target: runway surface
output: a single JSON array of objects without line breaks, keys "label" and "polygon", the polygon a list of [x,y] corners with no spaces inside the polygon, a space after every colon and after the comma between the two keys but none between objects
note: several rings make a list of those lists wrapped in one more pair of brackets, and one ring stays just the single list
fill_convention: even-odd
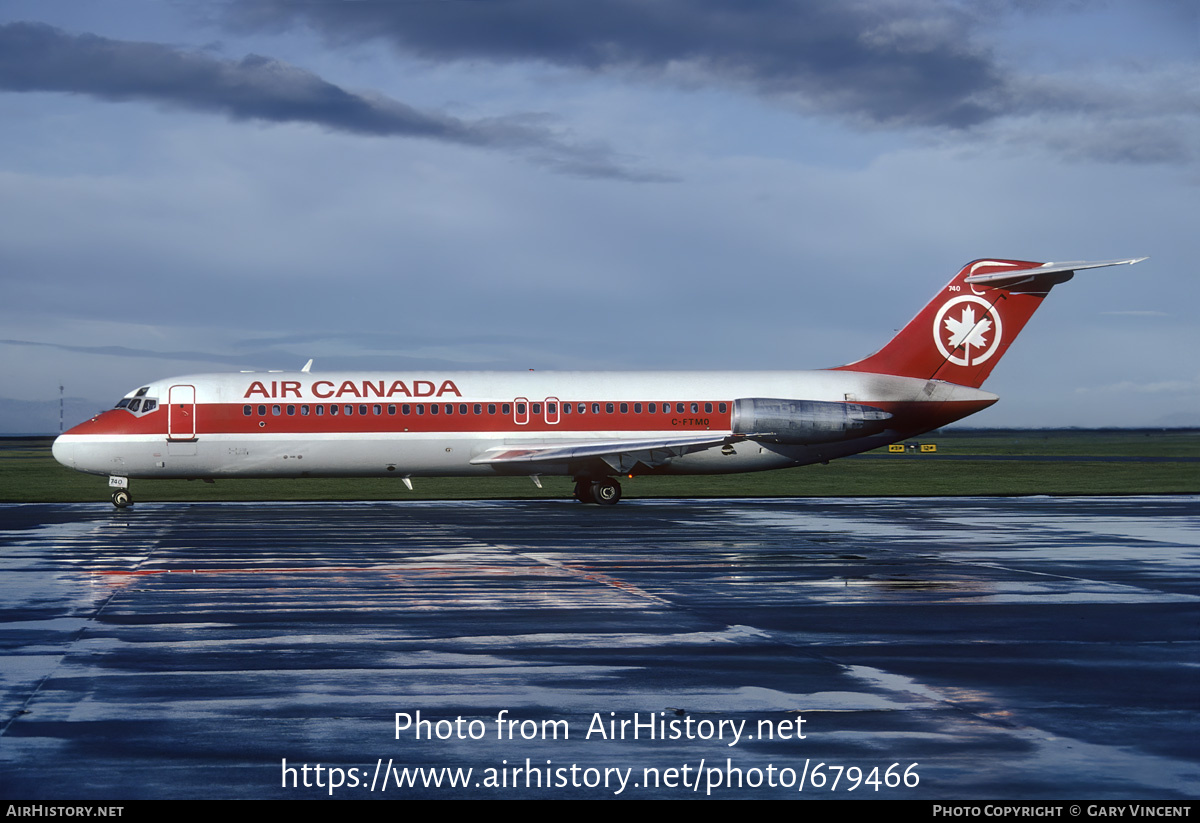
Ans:
[{"label": "runway surface", "polygon": [[1195,798],[1200,794],[1200,497],[627,501],[611,508],[556,501],[309,504],[144,504],[119,512],[104,504],[0,505],[0,796],[30,799],[309,797],[806,797],[958,799]]}]

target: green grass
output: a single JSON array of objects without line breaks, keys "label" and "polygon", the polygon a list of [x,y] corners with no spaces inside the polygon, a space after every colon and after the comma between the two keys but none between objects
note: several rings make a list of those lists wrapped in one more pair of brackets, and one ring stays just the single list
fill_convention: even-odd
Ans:
[{"label": "green grass", "polygon": [[[839,460],[829,464],[749,474],[687,477],[649,476],[622,480],[625,497],[923,496],[1060,494],[1064,495],[1200,493],[1200,463],[1169,461],[1173,457],[1200,457],[1200,431],[1071,431],[949,432],[923,436],[921,442],[938,444],[938,455],[872,453],[868,456]],[[179,480],[134,480],[131,487],[136,501],[364,500],[569,498],[572,487],[570,478],[542,477],[543,489],[538,489],[528,477],[488,478],[413,478],[415,490],[410,492],[396,479],[231,479],[208,483]],[[60,466],[50,455],[48,440],[0,440],[0,502],[106,502],[110,494],[106,478],[78,473]],[[1164,462],[1094,462],[1066,460],[988,460],[997,455],[1112,458],[1169,458]],[[941,455],[977,456],[981,459],[938,460]]]},{"label": "green grass", "polygon": [[1178,457],[1200,458],[1200,433],[1194,430],[1037,430],[976,431],[952,430],[922,437],[922,442],[937,442],[939,450],[982,455],[1135,457]]}]

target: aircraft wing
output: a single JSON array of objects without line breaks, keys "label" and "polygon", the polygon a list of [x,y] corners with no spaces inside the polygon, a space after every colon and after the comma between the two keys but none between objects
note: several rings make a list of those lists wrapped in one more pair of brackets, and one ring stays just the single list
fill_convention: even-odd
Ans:
[{"label": "aircraft wing", "polygon": [[724,443],[730,439],[730,435],[705,432],[690,435],[634,440],[611,440],[556,442],[533,445],[508,445],[491,448],[474,457],[470,462],[477,465],[504,465],[508,466],[569,463],[587,460],[601,460],[617,473],[626,473],[640,463],[651,468],[667,463],[673,458],[696,449]]}]

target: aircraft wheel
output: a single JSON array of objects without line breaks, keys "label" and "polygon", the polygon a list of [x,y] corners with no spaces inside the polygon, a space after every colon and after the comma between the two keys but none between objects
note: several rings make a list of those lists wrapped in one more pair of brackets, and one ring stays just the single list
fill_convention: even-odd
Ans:
[{"label": "aircraft wheel", "polygon": [[574,489],[574,497],[581,502],[586,504],[596,502],[593,496],[593,484],[591,480],[582,479],[576,481]]},{"label": "aircraft wheel", "polygon": [[118,489],[112,493],[112,502],[115,507],[122,509],[131,506],[133,502],[130,492],[125,489]]},{"label": "aircraft wheel", "polygon": [[617,481],[610,478],[597,481],[592,484],[592,496],[596,503],[607,505],[614,505],[621,499],[621,486]]}]

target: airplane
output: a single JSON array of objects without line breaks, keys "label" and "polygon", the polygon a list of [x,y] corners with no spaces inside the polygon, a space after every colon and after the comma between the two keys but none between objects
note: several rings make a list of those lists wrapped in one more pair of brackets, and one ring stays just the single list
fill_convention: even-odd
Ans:
[{"label": "airplane", "polygon": [[114,407],[58,436],[52,455],[66,467],[108,477],[115,507],[131,506],[131,478],[314,477],[397,477],[411,490],[413,477],[529,475],[539,487],[541,475],[572,476],[576,500],[612,506],[622,497],[619,476],[749,472],[820,463],[895,443],[946,425],[993,405],[999,396],[979,389],[1053,286],[1070,280],[1076,271],[1141,262],[1138,258],[1095,262],[1046,263],[986,258],[968,263],[894,338],[875,354],[847,365],[810,371],[629,372],[311,372],[312,360],[299,371],[193,375],[156,381],[127,393]]}]

